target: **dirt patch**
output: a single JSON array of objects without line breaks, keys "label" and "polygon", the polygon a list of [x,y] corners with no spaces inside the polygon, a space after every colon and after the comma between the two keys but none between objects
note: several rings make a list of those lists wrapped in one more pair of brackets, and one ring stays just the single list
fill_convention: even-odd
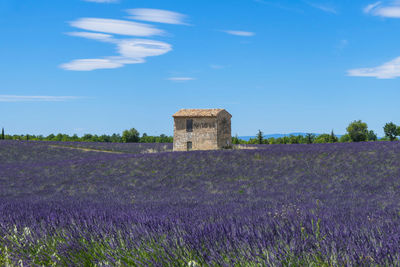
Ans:
[{"label": "dirt patch", "polygon": [[104,150],[89,148],[73,147],[67,146],[53,145],[49,145],[52,147],[59,148],[72,149],[84,151],[93,152],[101,152],[105,153],[120,154],[127,154],[126,152],[122,152],[114,151]]},{"label": "dirt patch", "polygon": [[253,146],[239,145],[235,145],[234,147],[233,145],[233,149],[248,150],[258,149],[258,148]]}]

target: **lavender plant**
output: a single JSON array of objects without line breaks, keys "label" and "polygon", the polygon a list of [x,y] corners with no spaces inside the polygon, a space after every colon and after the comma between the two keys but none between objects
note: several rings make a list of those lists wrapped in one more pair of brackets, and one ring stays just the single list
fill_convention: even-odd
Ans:
[{"label": "lavender plant", "polygon": [[0,265],[109,266],[135,265],[166,266],[301,266],[305,265],[332,266],[387,266],[400,265],[400,142],[374,142],[302,145],[255,145],[256,149],[242,150],[142,153],[155,145],[154,151],[166,151],[155,144],[83,144],[74,144],[74,148],[90,148],[94,150],[73,149],[56,142],[34,142],[0,141]]}]

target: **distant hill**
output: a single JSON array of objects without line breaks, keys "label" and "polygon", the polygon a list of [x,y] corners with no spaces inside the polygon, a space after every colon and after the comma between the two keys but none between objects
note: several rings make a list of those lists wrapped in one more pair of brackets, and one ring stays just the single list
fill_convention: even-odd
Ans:
[{"label": "distant hill", "polygon": [[[293,135],[296,136],[301,135],[305,135],[308,133],[298,132],[294,132],[296,133],[280,134],[280,133],[264,135],[263,137],[266,139],[273,137],[273,138],[277,138],[287,136]],[[256,138],[256,136],[238,136],[238,138],[243,140],[247,141],[251,138]],[[316,133],[312,133],[317,136],[321,134]],[[336,135],[339,139],[342,135]]]}]

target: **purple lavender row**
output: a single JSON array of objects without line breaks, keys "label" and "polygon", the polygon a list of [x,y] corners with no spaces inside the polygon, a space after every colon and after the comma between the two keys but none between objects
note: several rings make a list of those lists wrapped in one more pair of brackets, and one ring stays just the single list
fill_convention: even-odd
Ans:
[{"label": "purple lavender row", "polygon": [[[316,264],[349,265],[400,265],[400,164],[400,142],[299,145],[267,145],[247,150],[177,152],[135,154],[112,154],[50,147],[47,142],[33,143],[0,143],[0,236],[11,236],[15,225],[19,234],[27,227],[31,234],[28,244],[55,236],[62,236],[63,240],[55,248],[64,265],[74,265],[77,261],[74,252],[89,250],[90,244],[82,243],[82,239],[93,240],[109,249],[102,260],[100,255],[92,261],[107,260],[116,265],[118,260],[130,259],[137,264],[160,266],[179,260],[186,263],[191,260],[207,265],[227,265],[251,263],[270,265],[306,264],[312,262]],[[15,263],[21,257],[28,266],[34,263],[25,250],[8,239],[0,239],[1,245],[13,250]],[[131,251],[129,257],[121,251]]]}]

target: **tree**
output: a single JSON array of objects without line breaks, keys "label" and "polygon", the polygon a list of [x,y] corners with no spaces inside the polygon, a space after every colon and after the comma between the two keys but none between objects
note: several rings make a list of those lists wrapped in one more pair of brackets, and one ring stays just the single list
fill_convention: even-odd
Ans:
[{"label": "tree", "polygon": [[279,139],[279,144],[289,144],[290,140],[288,136],[284,136],[277,139],[278,141]]},{"label": "tree", "polygon": [[[82,138],[80,139],[85,142],[89,142],[93,141],[93,135],[91,134],[84,134]],[[58,138],[58,135],[57,136]]]},{"label": "tree", "polygon": [[5,139],[4,128],[2,128],[1,136],[1,140],[4,140]]},{"label": "tree", "polygon": [[111,137],[105,134],[102,135],[98,137],[99,141],[100,142],[111,142]]},{"label": "tree", "polygon": [[400,135],[400,133],[398,131],[398,127],[392,122],[388,123],[386,123],[383,129],[384,129],[385,136],[389,138],[390,141],[392,141],[396,140],[396,136]]},{"label": "tree", "polygon": [[332,143],[338,142],[338,139],[335,135],[332,129],[330,136],[329,142]]},{"label": "tree", "polygon": [[232,138],[232,144],[239,144],[240,142],[237,134],[233,137]]},{"label": "tree", "polygon": [[168,136],[164,135],[166,134],[161,134],[159,138],[158,143],[167,143],[168,141]]},{"label": "tree", "polygon": [[122,141],[125,143],[136,143],[140,141],[139,132],[134,128],[129,129],[131,130],[127,130],[123,131],[122,137]]},{"label": "tree", "polygon": [[341,143],[347,142],[351,142],[351,139],[349,134],[345,134],[343,135],[339,138],[339,142],[343,142]]},{"label": "tree", "polygon": [[368,138],[368,141],[377,141],[377,135],[373,132],[375,131],[371,130],[368,132],[367,140]]},{"label": "tree", "polygon": [[305,136],[305,142],[308,144],[312,144],[314,141],[316,137],[315,135],[311,133],[307,133]]},{"label": "tree", "polygon": [[259,144],[263,144],[263,134],[261,130],[258,130],[257,137],[256,135],[258,143]]},{"label": "tree", "polygon": [[368,125],[360,120],[357,121],[354,121],[350,123],[346,129],[349,135],[351,140],[354,142],[366,141],[367,140],[368,132]]},{"label": "tree", "polygon": [[250,138],[247,142],[247,144],[258,144],[258,142],[257,138]]},{"label": "tree", "polygon": [[113,133],[111,137],[111,142],[118,143],[122,142],[122,138],[120,134]]},{"label": "tree", "polygon": [[301,136],[290,135],[289,138],[289,143],[292,144],[299,144],[301,141]]},{"label": "tree", "polygon": [[331,135],[329,134],[320,134],[322,135],[318,135],[314,141],[314,143],[330,143],[331,137]]}]

